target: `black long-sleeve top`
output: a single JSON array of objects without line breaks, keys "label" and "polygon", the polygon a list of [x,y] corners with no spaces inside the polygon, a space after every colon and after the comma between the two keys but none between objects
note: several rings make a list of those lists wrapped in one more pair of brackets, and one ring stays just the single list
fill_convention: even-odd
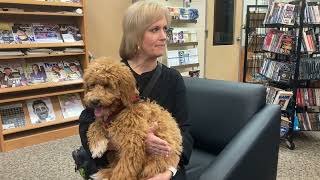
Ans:
[{"label": "black long-sleeve top", "polygon": [[[190,125],[188,120],[188,116],[186,104],[186,90],[184,82],[182,77],[178,71],[174,69],[169,68],[163,65],[162,67],[161,74],[148,97],[150,100],[155,101],[160,105],[169,111],[176,120],[180,128],[183,139],[183,151],[182,156],[179,163],[180,166],[185,165],[189,162],[189,160],[192,150],[193,144],[193,140],[191,135],[189,131]],[[87,133],[89,126],[94,120],[94,114],[93,110],[87,108],[81,113],[79,123],[80,121],[79,128],[80,138],[83,146],[86,151],[91,155],[88,145]],[[128,64],[126,61],[123,61],[131,70],[137,82],[137,87],[140,92],[141,93],[147,85],[155,71],[155,69],[149,72],[144,73],[140,75],[135,72]],[[105,162],[104,157],[95,159],[97,165],[103,165]]]}]

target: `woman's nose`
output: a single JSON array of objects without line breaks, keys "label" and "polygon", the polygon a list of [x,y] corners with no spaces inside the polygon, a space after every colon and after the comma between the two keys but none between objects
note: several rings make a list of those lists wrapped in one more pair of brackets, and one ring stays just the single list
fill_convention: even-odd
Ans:
[{"label": "woman's nose", "polygon": [[166,39],[167,37],[166,31],[165,30],[161,30],[160,35],[161,39]]}]

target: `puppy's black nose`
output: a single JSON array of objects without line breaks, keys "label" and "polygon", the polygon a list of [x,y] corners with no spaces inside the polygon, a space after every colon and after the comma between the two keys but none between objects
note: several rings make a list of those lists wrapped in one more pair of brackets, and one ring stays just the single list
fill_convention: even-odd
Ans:
[{"label": "puppy's black nose", "polygon": [[94,107],[98,107],[100,104],[100,100],[98,99],[94,99],[91,101],[91,105]]}]

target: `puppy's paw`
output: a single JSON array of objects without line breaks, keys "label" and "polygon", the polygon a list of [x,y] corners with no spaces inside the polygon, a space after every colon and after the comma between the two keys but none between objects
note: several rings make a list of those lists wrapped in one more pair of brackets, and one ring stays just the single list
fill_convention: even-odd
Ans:
[{"label": "puppy's paw", "polygon": [[106,139],[98,141],[97,142],[93,144],[89,144],[89,147],[92,154],[92,158],[98,158],[102,157],[102,155],[106,152],[108,145],[108,140]]},{"label": "puppy's paw", "polygon": [[112,174],[112,169],[100,169],[98,172],[90,176],[92,179],[97,180],[110,180],[110,178]]}]

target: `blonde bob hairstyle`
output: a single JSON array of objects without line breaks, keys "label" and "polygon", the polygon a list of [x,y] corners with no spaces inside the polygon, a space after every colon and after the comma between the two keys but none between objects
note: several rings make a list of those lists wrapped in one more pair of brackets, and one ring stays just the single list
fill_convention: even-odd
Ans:
[{"label": "blonde bob hairstyle", "polygon": [[164,6],[156,1],[152,1],[148,0],[149,1],[139,1],[133,4],[129,7],[125,13],[122,23],[122,27],[123,33],[122,39],[119,51],[120,57],[124,60],[128,60],[132,58],[136,55],[139,46],[141,46],[144,34],[148,27],[157,21],[165,17],[168,25],[168,27],[171,22],[171,18],[168,9]]}]

